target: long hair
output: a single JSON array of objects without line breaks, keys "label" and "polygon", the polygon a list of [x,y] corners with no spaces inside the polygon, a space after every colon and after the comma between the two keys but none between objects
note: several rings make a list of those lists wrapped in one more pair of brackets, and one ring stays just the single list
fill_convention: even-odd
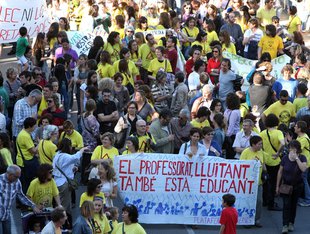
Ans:
[{"label": "long hair", "polygon": [[36,51],[39,50],[41,51],[41,55],[42,54],[44,53],[45,45],[44,46],[45,33],[40,32],[40,33],[37,34],[37,36],[36,40],[34,44],[33,50],[33,54],[34,56],[36,55]]}]

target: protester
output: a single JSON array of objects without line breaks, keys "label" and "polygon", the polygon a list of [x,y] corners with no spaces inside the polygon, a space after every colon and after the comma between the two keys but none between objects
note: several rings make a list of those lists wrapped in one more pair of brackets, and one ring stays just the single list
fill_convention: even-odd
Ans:
[{"label": "protester", "polygon": [[41,234],[54,234],[61,232],[61,229],[64,224],[65,224],[67,217],[66,213],[63,207],[58,207],[54,209],[51,214],[51,221],[48,222],[41,232]]},{"label": "protester", "polygon": [[238,219],[238,215],[237,210],[233,207],[235,203],[236,199],[234,195],[230,194],[224,194],[222,198],[222,204],[224,208],[221,214],[220,221],[219,221],[221,225],[220,232],[220,234],[235,234],[236,232],[236,227]]}]

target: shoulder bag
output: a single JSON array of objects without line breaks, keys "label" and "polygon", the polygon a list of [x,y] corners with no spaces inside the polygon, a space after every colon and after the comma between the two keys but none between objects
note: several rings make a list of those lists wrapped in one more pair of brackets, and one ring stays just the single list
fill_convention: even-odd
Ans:
[{"label": "shoulder bag", "polygon": [[266,131],[268,138],[270,144],[274,151],[277,153],[277,151],[275,147],[273,145],[271,141],[271,139],[267,128]]},{"label": "shoulder bag", "polygon": [[42,150],[44,155],[48,158],[51,163],[52,161],[52,159],[48,156],[47,155],[44,149],[44,140],[42,140]]},{"label": "shoulder bag", "polygon": [[75,178],[73,179],[68,178],[66,174],[56,165],[58,164],[55,164],[56,167],[66,179],[70,190],[74,190],[78,189],[79,182],[78,184],[78,182]]},{"label": "shoulder bag", "polygon": [[[122,129],[119,133],[115,133],[115,141],[114,146],[118,149],[119,149],[123,148],[126,140],[128,128],[124,129]],[[124,124],[128,123],[127,122],[125,118],[126,117],[120,117],[123,118]]]}]

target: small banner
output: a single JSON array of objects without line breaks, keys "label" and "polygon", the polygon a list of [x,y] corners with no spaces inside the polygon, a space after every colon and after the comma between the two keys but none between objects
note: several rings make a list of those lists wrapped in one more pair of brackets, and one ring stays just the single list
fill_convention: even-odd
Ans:
[{"label": "small banner", "polygon": [[4,43],[15,42],[19,37],[19,28],[23,26],[28,29],[28,34],[30,38],[34,38],[40,32],[47,32],[50,26],[50,22],[48,17],[46,4],[46,0],[0,0],[0,43]]},{"label": "small banner", "polygon": [[209,225],[219,225],[219,221],[222,209],[222,196],[227,193],[235,194],[236,198],[235,208],[238,210],[238,225],[247,225],[254,224],[255,220],[256,202],[259,177],[259,170],[261,165],[259,161],[227,160],[217,157],[213,157],[205,156],[194,159],[185,155],[165,154],[133,154],[131,155],[121,156],[115,157],[114,164],[117,174],[118,190],[121,198],[125,204],[133,204],[138,208],[139,214],[139,222],[151,224],[176,224]]}]

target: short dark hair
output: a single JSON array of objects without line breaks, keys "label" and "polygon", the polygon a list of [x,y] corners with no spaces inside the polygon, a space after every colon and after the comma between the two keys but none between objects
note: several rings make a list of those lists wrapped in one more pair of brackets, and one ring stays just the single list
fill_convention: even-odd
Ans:
[{"label": "short dark hair", "polygon": [[149,37],[152,36],[154,36],[150,33],[146,35],[145,38],[148,42],[149,41]]},{"label": "short dark hair", "polygon": [[58,146],[58,150],[63,153],[66,153],[71,154],[72,147],[72,143],[70,139],[66,138],[65,138],[63,139],[62,139]]},{"label": "short dark hair", "polygon": [[130,218],[131,223],[137,223],[138,221],[138,211],[136,207],[137,206],[131,205],[125,205],[122,209],[123,212],[126,211],[128,212],[129,220]]},{"label": "short dark hair", "polygon": [[289,95],[287,90],[281,90],[279,96],[280,97],[288,97]]},{"label": "short dark hair", "polygon": [[198,71],[199,68],[205,64],[205,62],[203,60],[199,59],[196,61],[195,60],[194,67],[194,71]]},{"label": "short dark hair", "polygon": [[129,52],[131,51],[126,47],[123,47],[120,51],[119,56],[120,54],[120,59],[124,59],[124,55],[128,53]]},{"label": "short dark hair", "polygon": [[293,148],[296,149],[296,150],[299,155],[302,151],[300,142],[296,140],[293,140],[289,143],[288,148],[291,149]]},{"label": "short dark hair", "polygon": [[27,31],[28,32],[26,27],[20,27],[19,32],[19,34],[23,37],[27,35]]},{"label": "short dark hair", "polygon": [[302,95],[306,95],[306,94],[308,90],[307,85],[304,83],[300,83],[297,85],[297,89]]},{"label": "short dark hair", "polygon": [[137,137],[133,136],[128,136],[130,137],[127,137],[126,141],[131,141],[136,151],[140,150],[139,149],[139,141]]},{"label": "short dark hair", "polygon": [[234,195],[230,194],[225,194],[222,196],[223,202],[227,204],[227,206],[231,207],[232,206],[235,204],[236,198]]},{"label": "short dark hair", "polygon": [[276,27],[272,24],[268,24],[270,25],[266,25],[266,35],[273,37],[277,36],[276,35]]},{"label": "short dark hair", "polygon": [[164,119],[168,117],[172,117],[172,113],[170,109],[165,108],[161,110],[159,114],[159,118],[164,118]]},{"label": "short dark hair", "polygon": [[25,129],[31,128],[32,127],[36,125],[36,119],[32,118],[33,117],[29,117],[25,119],[23,124]]},{"label": "short dark hair", "polygon": [[53,171],[53,169],[52,165],[45,163],[44,163],[40,165],[37,171],[37,175],[38,179],[41,184],[45,183],[48,176],[48,172],[49,174],[52,169]]},{"label": "short dark hair", "polygon": [[191,136],[196,133],[199,133],[201,139],[202,135],[202,132],[200,128],[197,128],[193,127],[190,131],[190,136]]},{"label": "short dark hair", "polygon": [[240,107],[240,100],[238,96],[234,93],[229,93],[226,97],[226,101],[227,109],[234,110],[239,109]]},{"label": "short dark hair", "polygon": [[265,126],[270,128],[275,127],[277,127],[279,125],[279,121],[278,117],[274,114],[269,114],[266,118],[265,122]]},{"label": "short dark hair", "polygon": [[221,62],[222,64],[224,62],[228,64],[229,69],[231,69],[231,60],[227,58],[223,58]]},{"label": "short dark hair", "polygon": [[68,39],[69,38],[62,38],[61,40],[61,44],[64,43],[70,43]]},{"label": "short dark hair", "polygon": [[308,127],[307,128],[307,123],[305,121],[299,120],[301,121],[297,121],[296,124],[297,127],[300,128],[302,133],[305,133]]},{"label": "short dark hair", "polygon": [[107,88],[106,88],[102,90],[102,93],[111,93],[111,90]]},{"label": "short dark hair", "polygon": [[62,207],[56,207],[51,213],[51,220],[54,222],[56,222],[61,221],[59,220],[65,217],[64,211],[65,213],[65,209]]},{"label": "short dark hair", "polygon": [[211,113],[210,112],[208,108],[204,106],[203,106],[199,108],[196,115],[198,119],[199,118],[202,117],[206,117],[210,116]]},{"label": "short dark hair", "polygon": [[214,99],[213,100],[210,106],[210,110],[213,111],[215,110],[215,106],[219,103],[221,103],[220,99],[216,99],[218,98]]},{"label": "short dark hair", "polygon": [[261,141],[262,141],[262,138],[259,136],[252,136],[250,139],[250,146],[251,146],[255,145]]},{"label": "short dark hair", "polygon": [[177,81],[181,83],[182,82],[184,82],[185,76],[185,75],[182,71],[178,71],[175,75],[175,79],[179,80]]},{"label": "short dark hair", "polygon": [[297,9],[295,5],[294,7],[293,5],[289,7],[289,14],[291,15],[295,15],[297,13]]}]

